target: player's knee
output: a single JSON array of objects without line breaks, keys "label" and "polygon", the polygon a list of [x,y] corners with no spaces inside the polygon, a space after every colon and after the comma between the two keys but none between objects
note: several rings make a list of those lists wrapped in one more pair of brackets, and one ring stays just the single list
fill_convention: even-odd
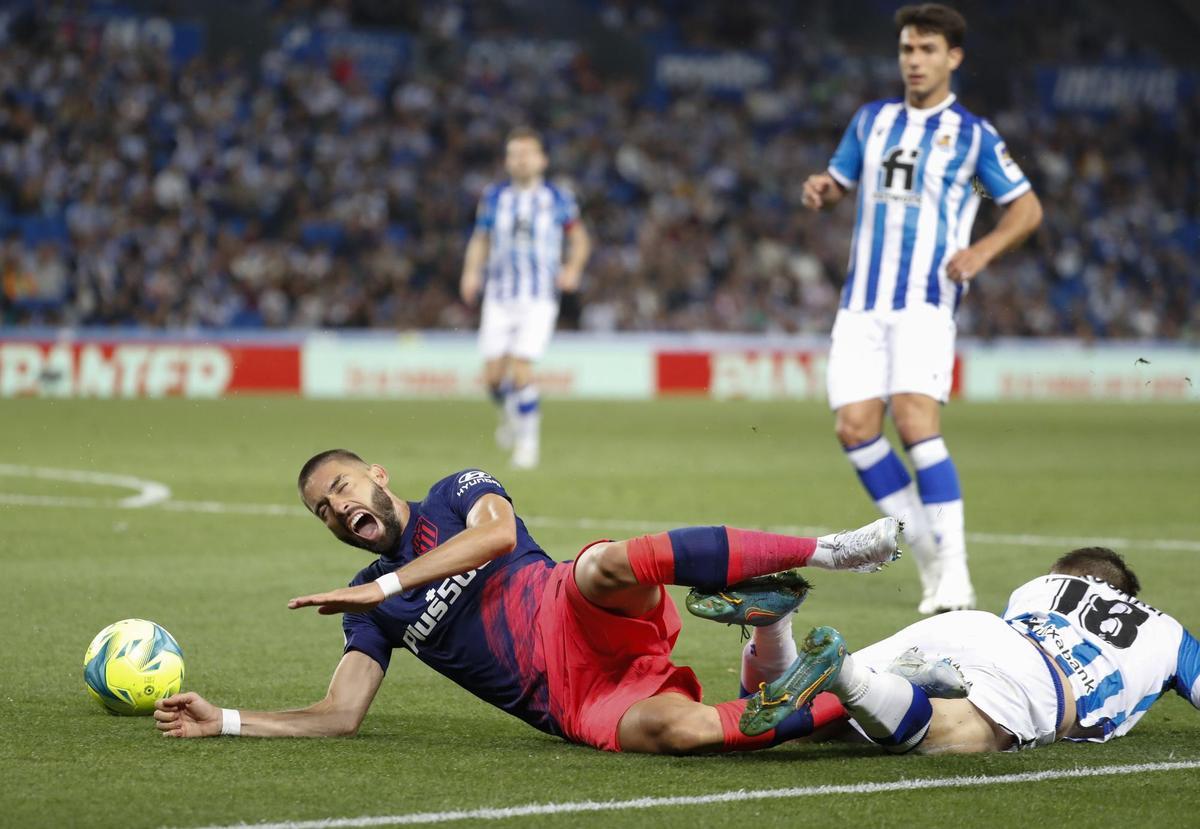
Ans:
[{"label": "player's knee", "polygon": [[598,592],[607,592],[629,587],[637,584],[629,564],[627,552],[624,544],[617,542],[608,542],[591,547],[575,564],[575,574],[577,583]]},{"label": "player's knee", "polygon": [[710,740],[703,723],[699,717],[690,712],[673,708],[669,710],[655,712],[645,717],[643,721],[644,732],[648,742],[658,754],[686,754],[699,751],[709,746]]},{"label": "player's knee", "polygon": [[937,403],[930,398],[913,400],[906,398],[902,400],[898,397],[894,403],[892,415],[898,434],[905,445],[911,445],[935,436],[939,434],[940,422]]},{"label": "player's knee", "polygon": [[879,435],[879,426],[867,418],[852,416],[843,416],[839,414],[835,425],[835,429],[839,442],[845,447],[856,446],[866,442]]},{"label": "player's knee", "polygon": [[530,361],[522,359],[513,359],[511,365],[511,370],[510,372],[513,384],[519,388],[530,384],[533,380],[533,367]]}]

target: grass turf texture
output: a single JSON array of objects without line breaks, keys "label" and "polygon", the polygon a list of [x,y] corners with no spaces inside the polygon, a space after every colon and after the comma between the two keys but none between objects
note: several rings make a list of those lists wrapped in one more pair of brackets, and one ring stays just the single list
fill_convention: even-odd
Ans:
[{"label": "grass turf texture", "polygon": [[[121,617],[140,616],[160,622],[181,642],[187,664],[186,686],[223,705],[270,709],[303,706],[321,697],[341,651],[340,620],[285,610],[288,597],[343,584],[368,558],[338,543],[312,518],[105,507],[71,509],[0,504],[5,633],[0,639],[0,825],[177,826],[348,817],[556,802],[1005,773],[1200,758],[1200,714],[1170,693],[1129,736],[1104,746],[1063,744],[1018,755],[926,758],[884,756],[867,746],[786,746],[752,756],[673,758],[605,754],[552,739],[483,704],[399,653],[358,738],[308,741],[160,739],[148,719],[108,717],[84,692],[82,653],[96,631]],[[388,466],[398,494],[419,499],[433,480],[459,468],[481,465],[505,481],[522,515],[536,538],[557,559],[569,558],[590,539],[643,532],[636,522],[856,526],[875,515],[835,443],[829,415],[820,405],[683,400],[642,404],[548,403],[541,470],[512,473],[491,441],[494,414],[485,403],[334,403],[240,398],[222,402],[5,401],[0,406],[1,462],[132,475],[169,484],[176,500],[298,506],[293,482],[300,463],[315,451],[342,444]],[[954,405],[946,411],[946,435],[963,479],[970,533],[1200,539],[1200,431],[1194,406]],[[1004,826],[1086,815],[1106,826],[1129,822],[1189,825],[1200,802],[1195,770],[963,789],[848,795],[498,821],[503,825],[586,826],[744,824],[759,826]],[[815,590],[796,620],[797,635],[818,622],[836,625],[853,647],[873,641],[914,620],[918,591],[913,563],[907,559],[878,576],[814,573]],[[1155,550],[1134,543],[1122,549],[1142,578],[1145,598],[1200,632],[1200,572],[1196,552]],[[1064,548],[973,543],[970,550],[981,608],[999,611],[1012,587],[1037,574]],[[738,630],[686,618],[676,660],[696,667],[712,702],[737,690]],[[0,476],[0,492],[112,499],[119,489],[28,480]],[[594,529],[572,525],[577,518],[597,519]]]}]

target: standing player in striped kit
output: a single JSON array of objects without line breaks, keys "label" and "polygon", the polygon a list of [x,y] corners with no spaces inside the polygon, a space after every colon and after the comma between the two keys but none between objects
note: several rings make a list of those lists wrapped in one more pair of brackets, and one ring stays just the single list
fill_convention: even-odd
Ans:
[{"label": "standing player in striped kit", "polygon": [[511,180],[489,187],[481,197],[474,231],[467,247],[460,289],[463,300],[471,306],[483,293],[479,342],[485,365],[485,377],[493,399],[501,411],[501,422],[495,435],[501,448],[512,450],[512,464],[519,468],[533,468],[538,464],[540,439],[540,403],[532,366],[541,357],[553,333],[557,317],[560,293],[576,290],[591,249],[573,194],[544,180],[547,160],[539,134],[528,128],[516,128],[507,137],[505,165]]},{"label": "standing player in striped kit", "polygon": [[[955,312],[968,285],[993,259],[1021,243],[1041,224],[1041,204],[993,126],[960,105],[950,90],[951,74],[962,63],[966,22],[958,12],[937,3],[902,7],[895,16],[905,97],[872,102],[858,109],[826,171],[809,177],[804,184],[803,203],[813,209],[831,207],[858,185],[856,223],[840,307],[833,329],[828,369],[828,399],[836,414],[836,433],[865,487],[884,514],[901,517],[924,587],[919,611],[926,614],[974,607],[975,598],[967,567],[962,496],[956,469],[941,436],[940,407],[949,398],[955,351]],[[979,183],[996,202],[1007,207],[997,226],[972,244],[971,230],[980,199],[972,184]],[[887,406],[916,473],[916,485],[882,430]]]}]

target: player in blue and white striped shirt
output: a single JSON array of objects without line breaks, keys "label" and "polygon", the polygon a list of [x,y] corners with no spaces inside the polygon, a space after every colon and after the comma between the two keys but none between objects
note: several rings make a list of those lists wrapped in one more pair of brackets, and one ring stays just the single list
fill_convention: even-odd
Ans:
[{"label": "player in blue and white striped shirt", "polygon": [[[960,105],[950,90],[951,75],[961,62],[966,22],[958,12],[936,3],[901,8],[895,16],[905,96],[868,103],[857,111],[825,172],[808,177],[804,185],[803,202],[812,209],[831,207],[857,186],[857,216],[840,308],[833,329],[827,376],[830,407],[836,411],[836,432],[862,482],[883,513],[901,518],[923,582],[922,613],[974,607],[975,598],[967,567],[962,497],[957,472],[940,433],[940,406],[948,400],[953,376],[956,311],[969,282],[995,258],[1023,241],[1041,223],[1041,204],[993,126]],[[997,226],[972,244],[970,231],[980,202],[975,183],[1006,209]],[[887,406],[916,472],[916,484],[881,430]]]},{"label": "player in blue and white striped shirt", "polygon": [[519,468],[534,468],[539,457],[540,403],[532,365],[542,356],[555,328],[561,292],[576,291],[590,251],[590,241],[572,193],[543,179],[548,162],[539,135],[528,128],[518,128],[507,136],[505,164],[510,180],[488,187],[480,200],[475,227],[467,248],[460,287],[462,299],[470,306],[483,294],[479,343],[485,362],[485,378],[502,415],[496,438],[501,447],[513,450],[512,463]]}]

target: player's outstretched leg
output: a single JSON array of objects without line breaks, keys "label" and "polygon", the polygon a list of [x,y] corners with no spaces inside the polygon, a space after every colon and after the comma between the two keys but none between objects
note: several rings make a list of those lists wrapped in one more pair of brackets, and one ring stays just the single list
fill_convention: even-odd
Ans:
[{"label": "player's outstretched leg", "polygon": [[821,690],[828,690],[840,700],[849,714],[871,740],[893,753],[907,752],[919,745],[929,731],[933,710],[928,694],[920,687],[894,673],[876,673],[866,666],[857,664],[853,656],[846,653],[844,642],[837,631],[827,627],[817,627],[808,635],[800,657],[782,678],[765,685],[753,696],[741,721],[742,730],[751,735],[765,731],[787,716],[791,707],[804,704]]},{"label": "player's outstretched leg", "polygon": [[929,522],[938,541],[939,581],[932,598],[933,612],[969,609],[975,606],[975,595],[968,571],[964,524],[964,511],[960,485],[956,468],[941,437],[935,436],[909,446],[907,450],[916,470],[919,491]]},{"label": "player's outstretched leg", "polygon": [[574,579],[584,597],[598,606],[634,616],[650,611],[661,600],[661,585],[673,584],[703,588],[710,592],[765,574],[807,566],[868,572],[878,569],[899,556],[897,541],[899,522],[887,517],[858,530],[848,531],[818,538],[792,536],[719,526],[691,527],[614,542],[600,542],[587,548],[575,562]]},{"label": "player's outstretched leg", "polygon": [[918,611],[927,615],[935,611],[933,602],[940,575],[937,541],[932,531],[917,487],[904,464],[884,434],[857,444],[843,447],[862,484],[883,515],[899,517],[904,526],[904,537],[916,563],[922,586],[922,598]]},{"label": "player's outstretched leg", "polygon": [[829,694],[821,694],[809,704],[791,712],[772,728],[757,735],[746,735],[739,724],[749,700],[741,699],[710,706],[695,702],[677,694],[667,693],[635,703],[621,719],[618,734],[621,751],[668,754],[687,754],[759,750],[772,747],[786,741],[807,736],[829,723],[844,719],[845,710],[837,698]]},{"label": "player's outstretched leg", "polygon": [[693,615],[719,622],[757,626],[772,624],[792,612],[803,602],[810,588],[809,582],[798,572],[798,567],[804,565],[859,572],[873,572],[899,557],[897,538],[901,525],[895,518],[886,517],[857,530],[846,531],[818,538],[812,555],[807,562],[789,569],[753,577],[717,590],[702,585],[690,592],[685,605]]},{"label": "player's outstretched leg", "polygon": [[818,538],[790,536],[721,526],[685,528],[631,539],[625,543],[630,568],[639,584],[676,584],[700,587],[719,587],[739,584],[753,578],[805,566],[836,570],[875,571],[898,557],[899,522],[893,518],[884,518],[857,530],[842,532]]}]

